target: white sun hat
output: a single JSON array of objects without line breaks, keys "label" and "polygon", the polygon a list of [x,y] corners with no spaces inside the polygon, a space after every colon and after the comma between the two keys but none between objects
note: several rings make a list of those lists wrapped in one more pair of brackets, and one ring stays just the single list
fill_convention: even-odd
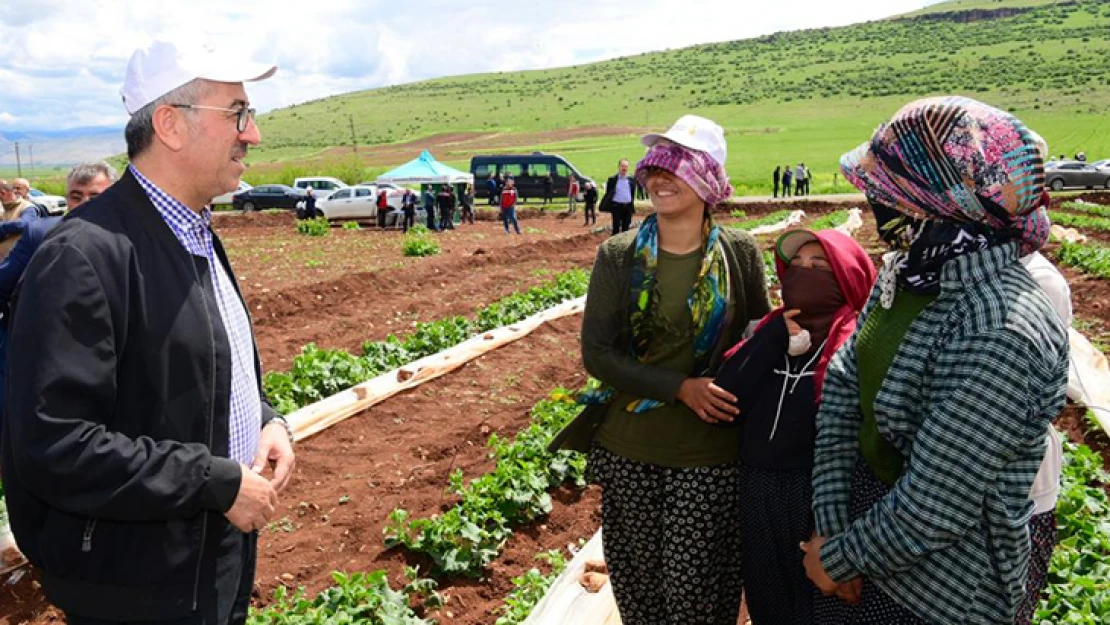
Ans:
[{"label": "white sun hat", "polygon": [[277,69],[277,65],[258,63],[232,54],[219,52],[200,46],[182,46],[166,41],[154,41],[149,46],[137,49],[130,58],[120,93],[126,110],[131,115],[165,94],[197,78],[224,83],[239,83],[263,80],[273,75]]},{"label": "white sun hat", "polygon": [[719,125],[712,121],[696,115],[686,115],[680,118],[665,134],[648,134],[643,136],[641,140],[643,145],[650,148],[663,139],[685,147],[708,153],[715,161],[723,167],[727,157],[727,147],[723,129]]}]

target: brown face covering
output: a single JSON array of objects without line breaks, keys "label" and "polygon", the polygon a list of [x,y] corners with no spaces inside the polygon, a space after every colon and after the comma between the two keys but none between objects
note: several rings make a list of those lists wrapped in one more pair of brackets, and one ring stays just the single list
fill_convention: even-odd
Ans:
[{"label": "brown face covering", "polygon": [[817,348],[826,339],[832,322],[836,313],[846,302],[833,272],[829,270],[792,266],[787,269],[782,278],[782,294],[785,310],[797,309],[801,311],[794,319],[801,327],[809,331],[813,348]]}]

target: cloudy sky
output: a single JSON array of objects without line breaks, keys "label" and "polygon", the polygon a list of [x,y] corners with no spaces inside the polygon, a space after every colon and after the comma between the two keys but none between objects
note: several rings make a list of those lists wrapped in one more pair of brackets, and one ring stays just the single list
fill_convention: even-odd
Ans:
[{"label": "cloudy sky", "polygon": [[274,78],[249,89],[254,104],[262,111],[338,93],[455,74],[563,66],[646,51],[751,37],[783,30],[842,25],[914,10],[937,0],[647,0],[616,2],[601,0],[565,0],[550,3],[483,0],[297,0],[192,0],[166,3],[147,0],[0,0],[0,131],[54,130],[86,126],[121,126],[127,121],[118,94],[129,53],[153,38],[195,39],[280,65]]}]

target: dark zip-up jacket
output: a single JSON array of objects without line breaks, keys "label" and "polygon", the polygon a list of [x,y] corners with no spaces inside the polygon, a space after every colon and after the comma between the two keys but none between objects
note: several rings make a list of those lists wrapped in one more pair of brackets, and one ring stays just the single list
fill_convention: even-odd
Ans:
[{"label": "dark zip-up jacket", "polygon": [[[238,531],[224,516],[238,494],[241,469],[229,456],[229,393],[233,363],[207,259],[190,254],[175,237],[130,172],[107,191],[67,217],[50,234],[32,260],[14,299],[1,459],[12,528],[20,548],[41,572],[46,597],[65,612],[92,618],[123,621],[148,621],[181,618],[198,609],[200,598],[210,594],[223,554],[218,544]],[[234,284],[234,277],[218,237],[213,236],[214,249]],[[263,398],[263,426],[276,415]]]},{"label": "dark zip-up jacket", "polygon": [[720,368],[714,383],[737,397],[736,405],[742,413],[729,425],[742,428],[740,459],[745,464],[763,469],[778,470],[813,468],[818,404],[815,395],[814,373],[818,356],[815,350],[801,356],[789,356],[787,352],[789,335],[784,319],[779,315],[757,330]]}]

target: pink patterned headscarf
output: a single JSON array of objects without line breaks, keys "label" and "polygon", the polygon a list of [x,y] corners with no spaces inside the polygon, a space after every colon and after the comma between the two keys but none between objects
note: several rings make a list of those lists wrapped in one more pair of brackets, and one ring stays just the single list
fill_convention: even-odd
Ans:
[{"label": "pink patterned headscarf", "polygon": [[675,175],[692,188],[697,195],[711,207],[716,206],[732,196],[733,189],[723,167],[706,152],[695,150],[669,142],[661,141],[649,149],[644,157],[637,163],[635,175],[636,179],[641,185],[645,184],[649,170],[653,168],[662,169]]},{"label": "pink patterned headscarf", "polygon": [[906,105],[887,123],[880,126],[870,141],[841,157],[841,168],[847,179],[867,195],[868,200],[913,218],[984,224],[990,228],[1015,232],[1024,255],[1041,247],[1047,239],[1050,225],[1042,198],[1045,179],[1043,167],[1048,148],[1042,138],[1009,113],[963,96],[926,98]]}]

